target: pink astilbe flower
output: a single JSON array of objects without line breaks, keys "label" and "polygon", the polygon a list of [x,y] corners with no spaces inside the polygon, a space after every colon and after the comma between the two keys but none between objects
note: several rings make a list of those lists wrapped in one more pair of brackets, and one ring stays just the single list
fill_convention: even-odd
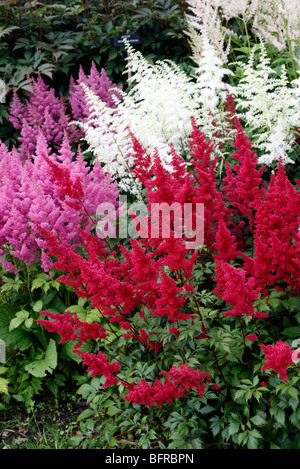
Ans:
[{"label": "pink astilbe flower", "polygon": [[21,129],[22,127],[22,122],[25,111],[25,106],[21,101],[18,96],[16,91],[14,89],[13,95],[13,99],[12,103],[10,107],[10,113],[7,119],[11,122],[15,129]]},{"label": "pink astilbe flower", "polygon": [[78,79],[76,81],[71,77],[69,92],[69,101],[71,105],[73,119],[83,122],[86,122],[89,115],[89,107],[86,99],[84,90],[80,84],[84,84],[90,88],[100,99],[102,101],[106,103],[108,107],[115,108],[116,106],[113,96],[120,98],[120,94],[117,89],[116,85],[110,81],[104,69],[102,67],[100,74],[99,73],[94,62],[92,62],[89,76],[87,77],[84,72],[82,66],[79,67]]},{"label": "pink astilbe flower", "polygon": [[287,374],[287,367],[290,365],[294,365],[292,358],[293,351],[288,344],[283,342],[281,340],[276,342],[275,346],[261,344],[260,347],[264,353],[267,361],[261,368],[263,371],[270,369],[276,372],[284,381],[288,381]]},{"label": "pink astilbe flower", "polygon": [[23,158],[30,158],[34,152],[37,135],[41,132],[43,133],[48,145],[55,149],[60,146],[64,132],[68,132],[70,138],[72,134],[72,128],[67,125],[70,123],[70,117],[67,113],[63,99],[56,97],[54,89],[46,85],[40,74],[39,74],[36,79],[28,77],[28,84],[32,86],[32,91],[28,93],[26,103],[22,104],[16,93],[14,93],[13,101],[9,111],[9,119],[16,129],[20,129],[21,133],[19,140],[21,144],[19,148],[20,153]]},{"label": "pink astilbe flower", "polygon": [[[65,163],[59,163],[58,156],[50,152],[45,139],[43,135],[39,135],[33,160],[21,161],[19,155],[16,151],[0,150],[0,179],[2,183],[0,189],[1,202],[0,207],[0,254],[7,252],[29,264],[34,261],[38,262],[42,261],[42,266],[45,270],[49,269],[50,261],[49,257],[44,255],[43,242],[37,231],[38,226],[52,230],[63,238],[70,244],[79,242],[78,228],[84,228],[90,230],[93,224],[93,217],[99,204],[107,201],[117,205],[118,192],[115,184],[111,182],[109,175],[104,175],[99,162],[89,169],[80,153],[72,162],[73,155],[65,137],[59,157]],[[6,243],[10,244],[12,248],[4,247]],[[54,178],[59,174],[61,179]]]}]

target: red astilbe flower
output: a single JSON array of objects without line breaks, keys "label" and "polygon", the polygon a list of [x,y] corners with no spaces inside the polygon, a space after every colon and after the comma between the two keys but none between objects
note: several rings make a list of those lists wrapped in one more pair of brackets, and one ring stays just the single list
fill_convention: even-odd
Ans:
[{"label": "red astilbe flower", "polygon": [[115,362],[109,363],[106,356],[100,351],[96,354],[85,352],[86,351],[77,350],[76,353],[83,358],[83,364],[87,366],[87,372],[91,372],[91,377],[99,376],[103,375],[107,379],[103,385],[104,388],[118,384],[119,380],[115,375],[119,372],[120,368],[120,362]]},{"label": "red astilbe flower", "polygon": [[290,365],[294,365],[292,358],[293,351],[288,344],[283,342],[281,340],[276,342],[275,346],[261,344],[260,347],[264,353],[267,361],[261,368],[263,371],[270,369],[276,372],[284,381],[288,381],[287,374],[287,367]]},{"label": "red astilbe flower", "polygon": [[65,314],[55,313],[45,311],[41,311],[40,314],[47,316],[51,320],[43,319],[38,319],[37,322],[45,326],[48,331],[60,334],[61,338],[59,343],[63,344],[63,343],[80,339],[77,346],[81,346],[83,342],[86,343],[91,339],[95,340],[99,338],[104,338],[108,335],[103,326],[96,322],[90,323],[80,320],[75,313],[71,314],[68,310]]},{"label": "red astilbe flower", "polygon": [[215,260],[220,260],[227,261],[236,259],[237,256],[241,255],[241,252],[237,248],[237,243],[234,236],[230,232],[230,231],[225,224],[223,220],[219,220],[218,227],[218,231],[216,235],[216,241],[214,245],[215,249],[217,250],[217,254],[214,254],[213,256]]},{"label": "red astilbe flower", "polygon": [[256,284],[255,279],[251,277],[246,278],[246,271],[242,269],[239,269],[231,265],[226,262],[217,260],[216,263],[216,277],[217,285],[213,292],[218,296],[219,296],[227,303],[234,308],[223,313],[224,316],[242,316],[243,314],[257,318],[267,317],[267,314],[262,312],[255,312],[254,307],[254,301],[258,299],[261,288],[255,288]]},{"label": "red astilbe flower", "polygon": [[179,398],[188,393],[191,389],[195,389],[198,393],[200,399],[203,395],[207,386],[202,382],[211,380],[208,372],[200,372],[200,370],[194,370],[186,364],[184,365],[180,364],[178,369],[175,365],[167,372],[161,372],[160,375],[165,376],[165,383],[163,383],[156,377],[152,386],[147,381],[142,380],[129,391],[125,397],[126,400],[135,404],[140,403],[150,407],[155,404],[160,408],[164,402],[171,404],[175,398]]},{"label": "red astilbe flower", "polygon": [[182,289],[177,287],[175,280],[171,278],[163,271],[161,273],[161,280],[157,287],[159,297],[156,301],[156,308],[152,310],[152,314],[160,316],[166,316],[170,322],[185,320],[190,318],[192,316],[190,314],[186,314],[179,312],[186,300],[186,296],[178,297],[178,296],[182,291]]},{"label": "red astilbe flower", "polygon": [[257,165],[258,156],[254,150],[251,150],[252,144],[246,135],[241,125],[239,120],[235,117],[236,138],[233,145],[237,148],[231,156],[233,159],[237,160],[238,164],[230,165],[226,161],[226,175],[223,179],[223,191],[228,202],[243,216],[249,217],[249,221],[251,228],[253,225],[253,217],[254,213],[257,208],[257,201],[262,198],[265,188],[262,182],[262,176],[265,166],[258,170]]},{"label": "red astilbe flower", "polygon": [[236,129],[235,120],[235,119],[237,115],[237,111],[233,96],[232,95],[228,90],[227,88],[226,91],[226,98],[224,104],[224,108],[226,112],[225,119],[231,126],[232,130]]},{"label": "red astilbe flower", "polygon": [[205,134],[198,129],[194,119],[192,119],[192,124],[193,130],[191,134],[191,138],[189,144],[191,151],[191,162],[194,167],[194,179],[197,184],[193,201],[195,203],[203,203],[205,208],[204,231],[204,244],[208,246],[209,250],[213,251],[213,243],[215,239],[217,228],[217,224],[220,219],[227,221],[229,212],[227,209],[223,200],[222,193],[217,190],[217,183],[215,169],[218,159],[217,157],[211,162],[212,143],[205,140]]},{"label": "red astilbe flower", "polygon": [[131,389],[125,397],[125,400],[134,404],[140,403],[148,407],[154,406],[152,405],[157,404],[157,407],[161,408],[164,402],[168,402],[168,404],[172,404],[174,399],[182,397],[182,391],[177,387],[176,383],[171,382],[167,380],[164,385],[158,378],[155,378],[152,386],[146,381],[142,379],[138,384]]},{"label": "red astilbe flower", "polygon": [[254,334],[249,334],[244,337],[251,342],[255,342],[257,340],[257,336]]},{"label": "red astilbe flower", "polygon": [[79,201],[84,199],[84,193],[81,181],[80,176],[76,176],[74,181],[71,177],[71,172],[68,167],[54,162],[44,154],[42,156],[48,164],[53,177],[54,177],[55,183],[58,188],[58,192],[62,195],[67,196],[67,200],[64,202],[72,208],[80,210],[82,206]]},{"label": "red astilbe flower", "polygon": [[118,383],[118,380],[115,375],[119,372],[120,363],[118,362],[109,363],[106,356],[100,351],[96,354],[90,353],[80,350],[80,346],[84,343],[87,343],[91,340],[103,339],[108,335],[103,326],[96,322],[92,323],[88,323],[80,320],[75,313],[72,314],[68,311],[64,314],[41,311],[41,313],[51,319],[38,319],[37,322],[45,327],[48,331],[60,334],[61,338],[59,343],[64,343],[70,341],[77,341],[72,351],[82,358],[83,364],[87,366],[87,372],[91,372],[92,377],[100,375],[103,375],[107,378],[104,384],[104,388]]},{"label": "red astilbe flower", "polygon": [[245,256],[245,267],[248,272],[257,279],[257,284],[263,287],[276,285],[277,282],[283,281],[290,286],[293,293],[297,293],[300,288],[300,277],[297,242],[299,234],[300,192],[289,181],[286,175],[283,165],[279,162],[276,176],[272,174],[268,189],[263,199],[257,203],[257,211],[255,217],[255,259],[250,259]]}]

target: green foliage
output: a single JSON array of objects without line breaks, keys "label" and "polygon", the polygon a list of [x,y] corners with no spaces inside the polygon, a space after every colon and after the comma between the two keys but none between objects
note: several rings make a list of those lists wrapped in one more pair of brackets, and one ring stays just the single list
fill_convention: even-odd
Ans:
[{"label": "green foliage", "polygon": [[66,386],[81,369],[78,363],[78,358],[70,349],[70,344],[60,346],[58,337],[54,339],[52,335],[48,334],[36,321],[42,309],[64,312],[73,297],[71,292],[56,281],[57,274],[53,273],[48,276],[35,265],[28,266],[15,259],[18,267],[18,275],[5,272],[2,268],[2,280],[0,288],[1,301],[0,308],[0,338],[4,341],[6,348],[6,361],[5,366],[0,366],[0,375],[5,374],[5,377],[0,376],[0,393],[5,394],[2,401],[6,406],[12,399],[25,405],[28,410],[32,409],[37,397],[43,392],[50,392],[57,397],[59,389]]}]

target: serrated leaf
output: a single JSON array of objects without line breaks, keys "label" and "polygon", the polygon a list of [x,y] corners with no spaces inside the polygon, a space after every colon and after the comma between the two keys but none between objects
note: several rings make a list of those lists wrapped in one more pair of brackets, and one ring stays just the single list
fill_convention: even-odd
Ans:
[{"label": "serrated leaf", "polygon": [[107,411],[108,415],[112,417],[113,416],[117,414],[119,411],[120,413],[120,409],[115,406],[110,406]]},{"label": "serrated leaf", "polygon": [[234,399],[235,400],[239,398],[244,397],[246,392],[248,391],[242,389],[238,390],[235,394]]},{"label": "serrated leaf", "polygon": [[267,423],[261,416],[257,415],[255,416],[250,419],[253,424],[254,422],[254,425],[261,426],[266,424]]},{"label": "serrated leaf", "polygon": [[3,393],[8,395],[9,394],[8,392],[8,388],[9,380],[5,378],[0,377],[0,393]]},{"label": "serrated leaf", "polygon": [[30,329],[33,323],[33,318],[29,318],[25,320],[24,324],[26,328]]},{"label": "serrated leaf", "polygon": [[257,449],[258,447],[258,440],[252,436],[249,436],[248,439],[247,444],[247,448],[250,449]]},{"label": "serrated leaf", "polygon": [[34,304],[33,309],[35,312],[39,312],[41,311],[43,307],[43,303],[42,300],[39,300]]},{"label": "serrated leaf", "polygon": [[13,318],[10,322],[9,326],[9,330],[10,332],[19,327],[19,325],[20,325],[24,322],[24,318],[17,317]]},{"label": "serrated leaf", "polygon": [[238,422],[231,422],[229,425],[228,429],[228,433],[230,436],[235,434],[238,433],[240,427],[240,423]]},{"label": "serrated leaf", "polygon": [[283,426],[285,422],[285,413],[283,409],[277,408],[275,414],[274,412],[274,416],[277,422]]},{"label": "serrated leaf", "polygon": [[46,282],[46,280],[40,277],[36,278],[32,281],[31,287],[31,291],[36,290],[34,289],[41,288]]},{"label": "serrated leaf", "polygon": [[10,348],[14,350],[18,350],[23,351],[28,349],[32,345],[33,341],[32,335],[24,329],[20,328],[14,329],[10,332],[9,327],[12,319],[15,318],[16,312],[12,305],[5,303],[0,306],[0,338],[6,343],[6,347]]},{"label": "serrated leaf", "polygon": [[50,339],[44,358],[36,361],[32,362],[25,366],[25,370],[37,378],[41,378],[46,376],[46,372],[50,373],[56,368],[57,364],[57,355],[56,344],[54,339]]},{"label": "serrated leaf", "polygon": [[299,399],[298,391],[297,389],[293,387],[289,387],[288,390],[287,390],[290,395],[291,396],[296,400],[298,401]]}]

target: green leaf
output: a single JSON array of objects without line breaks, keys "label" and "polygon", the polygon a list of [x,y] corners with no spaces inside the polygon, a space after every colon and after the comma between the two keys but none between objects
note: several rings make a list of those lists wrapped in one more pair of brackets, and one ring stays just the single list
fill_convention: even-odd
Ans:
[{"label": "green leaf", "polygon": [[254,425],[259,426],[265,425],[267,422],[263,418],[258,415],[255,416],[250,419],[254,424]]},{"label": "green leaf", "polygon": [[42,300],[39,300],[34,304],[33,309],[35,312],[39,312],[41,311],[43,307],[43,303]]},{"label": "green leaf", "polygon": [[0,393],[3,393],[8,395],[9,394],[8,392],[8,388],[9,380],[5,378],[0,377]]},{"label": "green leaf", "polygon": [[231,422],[229,425],[228,429],[228,433],[230,436],[235,434],[238,433],[240,427],[240,423],[238,422]]},{"label": "green leaf", "polygon": [[32,335],[28,332],[21,328],[14,329],[10,331],[9,329],[11,321],[15,318],[16,312],[12,305],[5,303],[0,306],[0,338],[6,343],[6,347],[10,348],[14,350],[18,350],[23,351],[28,349],[33,343],[33,339]]},{"label": "green leaf", "polygon": [[282,331],[283,334],[289,337],[297,337],[297,339],[300,335],[300,327],[298,326],[295,326],[288,328]]},{"label": "green leaf", "polygon": [[50,339],[44,358],[36,361],[32,362],[25,366],[25,370],[34,376],[40,378],[45,377],[47,372],[51,373],[55,369],[57,365],[57,355],[56,344],[54,340]]},{"label": "green leaf", "polygon": [[115,59],[117,56],[118,55],[116,50],[112,49],[109,53],[108,59],[111,60]]},{"label": "green leaf", "polygon": [[247,443],[248,450],[249,449],[257,449],[258,447],[258,440],[252,436],[249,436]]},{"label": "green leaf", "polygon": [[32,281],[31,288],[32,292],[35,289],[40,288],[47,282],[46,278],[45,278],[40,275]]},{"label": "green leaf", "polygon": [[285,423],[285,413],[283,409],[277,408],[275,412],[274,411],[274,416],[277,422],[283,426]]},{"label": "green leaf", "polygon": [[293,387],[289,387],[288,390],[287,390],[290,395],[291,396],[296,400],[298,401],[299,399],[298,392],[297,388]]},{"label": "green leaf", "polygon": [[0,366],[0,375],[5,374],[8,370],[9,368],[5,366]]},{"label": "green leaf", "polygon": [[21,324],[29,317],[29,313],[27,311],[23,310],[20,311],[16,313],[16,317],[14,318],[10,321],[9,330],[10,332],[15,329]]},{"label": "green leaf", "polygon": [[115,406],[110,406],[107,411],[108,415],[112,417],[113,416],[120,412],[120,409]]}]

